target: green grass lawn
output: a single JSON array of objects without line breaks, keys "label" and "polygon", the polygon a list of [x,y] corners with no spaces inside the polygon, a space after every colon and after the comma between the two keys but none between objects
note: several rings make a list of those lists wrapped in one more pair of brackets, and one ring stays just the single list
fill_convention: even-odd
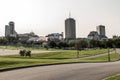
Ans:
[{"label": "green grass lawn", "polygon": [[[107,62],[108,60],[108,55],[104,55],[106,56],[95,57],[97,58],[86,59],[86,60],[93,61],[103,62]],[[119,54],[117,53],[112,53],[114,54],[110,54],[110,61],[114,61],[119,60]]]},{"label": "green grass lawn", "polygon": [[120,80],[120,75],[116,75],[118,76],[109,77],[111,78],[105,79],[106,80]]},{"label": "green grass lawn", "polygon": [[[35,58],[46,59],[73,59],[77,57],[77,51],[73,50],[69,51],[64,51],[52,52],[41,54],[35,54],[31,57]],[[107,51],[107,49],[102,49],[100,50],[93,50],[83,51],[79,51],[79,56],[82,57],[91,56],[99,54],[106,53]],[[111,48],[111,50],[112,50],[112,49]]]},{"label": "green grass lawn", "polygon": [[[29,59],[60,59],[58,60],[63,59],[72,59],[77,58],[77,51],[75,50],[60,50],[53,52],[49,52],[37,54],[32,54],[32,57]],[[106,49],[101,49],[99,50],[85,50],[87,51],[83,50],[84,51],[79,51],[79,55],[80,57],[93,56],[94,55],[106,53],[108,50]],[[11,56],[6,56],[4,57],[15,58],[25,58],[18,55],[13,55]],[[112,49],[111,50],[112,52]]]},{"label": "green grass lawn", "polygon": [[[76,62],[103,62],[108,61],[107,58],[107,56],[97,57],[98,58],[84,59],[82,60],[78,58],[76,58],[76,51],[72,51],[72,50],[70,51],[62,51],[54,52],[44,53],[36,54],[32,54],[32,57],[28,58],[30,57],[22,57],[18,55],[4,56],[0,56],[0,69],[10,68],[15,67],[24,66],[35,65],[46,64],[61,63]],[[107,52],[107,50],[105,49],[101,49],[103,50],[95,50],[81,51],[80,53],[80,57],[90,56],[92,55],[101,54]],[[114,54],[116,53],[112,54],[111,55],[111,61],[113,61],[118,60],[119,56],[118,58],[118,54]]]}]

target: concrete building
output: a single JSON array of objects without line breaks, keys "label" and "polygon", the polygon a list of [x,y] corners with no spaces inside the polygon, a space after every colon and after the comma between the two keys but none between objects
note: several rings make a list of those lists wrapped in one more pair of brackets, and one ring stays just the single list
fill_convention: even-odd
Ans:
[{"label": "concrete building", "polygon": [[72,18],[67,18],[65,21],[65,38],[68,39],[75,39],[76,37],[76,24],[74,19]]},{"label": "concrete building", "polygon": [[34,33],[34,32],[30,32],[30,33],[18,34],[18,40],[22,41],[26,41],[32,37],[37,37],[39,36]]},{"label": "concrete building", "polygon": [[97,31],[91,31],[88,35],[88,39],[90,39],[99,40],[99,36]]},{"label": "concrete building", "polygon": [[96,27],[96,29],[99,35],[105,36],[106,35],[105,32],[105,26],[101,25],[100,25]]},{"label": "concrete building", "polygon": [[10,21],[8,25],[5,25],[5,37],[17,37],[17,33],[14,28],[15,28],[15,26],[14,22],[11,21],[11,23]]},{"label": "concrete building", "polygon": [[46,36],[48,41],[54,41],[58,42],[63,40],[63,33],[59,34],[60,33],[51,33],[53,34],[49,34]]},{"label": "concrete building", "polygon": [[88,39],[101,40],[108,40],[108,38],[106,36],[105,30],[105,26],[101,25],[99,25],[96,27],[96,31],[91,31],[88,35]]},{"label": "concrete building", "polygon": [[5,37],[11,36],[10,35],[10,29],[9,25],[5,25]]},{"label": "concrete building", "polygon": [[10,35],[11,33],[12,35],[15,33],[14,26],[14,22],[10,21],[12,22],[9,22],[10,31]]},{"label": "concrete building", "polygon": [[105,26],[103,25],[98,25],[96,28],[97,31],[99,36],[99,40],[107,40],[108,39],[106,35],[105,28]]}]

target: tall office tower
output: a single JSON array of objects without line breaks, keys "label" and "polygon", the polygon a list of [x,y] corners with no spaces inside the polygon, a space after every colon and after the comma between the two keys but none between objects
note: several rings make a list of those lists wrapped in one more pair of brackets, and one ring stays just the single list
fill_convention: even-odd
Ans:
[{"label": "tall office tower", "polygon": [[75,39],[76,37],[76,24],[74,19],[72,18],[67,18],[65,21],[65,38],[68,39]]},{"label": "tall office tower", "polygon": [[5,36],[8,37],[16,37],[17,34],[14,29],[14,22],[11,21],[10,23],[9,21],[9,25],[5,25]]},{"label": "tall office tower", "polygon": [[107,35],[105,33],[105,26],[101,25],[100,25],[98,26],[97,27],[97,31],[99,35],[103,36]]},{"label": "tall office tower", "polygon": [[14,22],[11,21],[10,23],[9,21],[10,33],[12,35],[15,33],[14,28]]},{"label": "tall office tower", "polygon": [[5,25],[5,35],[6,37],[10,35],[10,29],[9,25]]}]

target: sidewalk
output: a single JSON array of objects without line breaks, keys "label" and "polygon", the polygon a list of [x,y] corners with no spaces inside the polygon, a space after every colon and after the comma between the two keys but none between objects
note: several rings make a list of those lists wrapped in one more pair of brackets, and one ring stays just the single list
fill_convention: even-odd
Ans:
[{"label": "sidewalk", "polygon": [[[102,53],[104,54],[99,54],[91,56],[83,57],[78,59],[87,59],[99,57],[104,56],[109,54],[107,53]],[[118,53],[120,53],[120,50],[118,48],[116,51]],[[109,53],[111,54],[116,52],[114,51],[113,51],[111,52]]]}]

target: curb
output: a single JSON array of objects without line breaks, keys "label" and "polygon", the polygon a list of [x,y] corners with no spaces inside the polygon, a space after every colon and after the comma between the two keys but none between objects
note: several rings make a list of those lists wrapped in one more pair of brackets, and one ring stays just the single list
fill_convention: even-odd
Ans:
[{"label": "curb", "polygon": [[47,64],[36,65],[26,66],[16,67],[3,69],[0,69],[0,72],[4,72],[8,71],[21,69],[28,68],[36,67],[49,66],[56,65],[69,64],[81,63],[83,62],[71,62],[69,63],[59,63]]},{"label": "curb", "polygon": [[117,75],[110,76],[103,79],[101,80],[106,80],[112,77],[115,77],[120,75],[120,74],[115,74]]},{"label": "curb", "polygon": [[[106,61],[104,62],[72,62],[60,63],[56,63],[46,64],[34,65],[26,66],[16,67],[3,69],[0,69],[0,72],[4,72],[14,70],[23,69],[28,68],[37,67],[48,66],[57,65],[70,64],[74,64],[87,63],[110,63]],[[112,61],[110,62],[115,62],[120,61],[118,60],[116,61]]]}]

